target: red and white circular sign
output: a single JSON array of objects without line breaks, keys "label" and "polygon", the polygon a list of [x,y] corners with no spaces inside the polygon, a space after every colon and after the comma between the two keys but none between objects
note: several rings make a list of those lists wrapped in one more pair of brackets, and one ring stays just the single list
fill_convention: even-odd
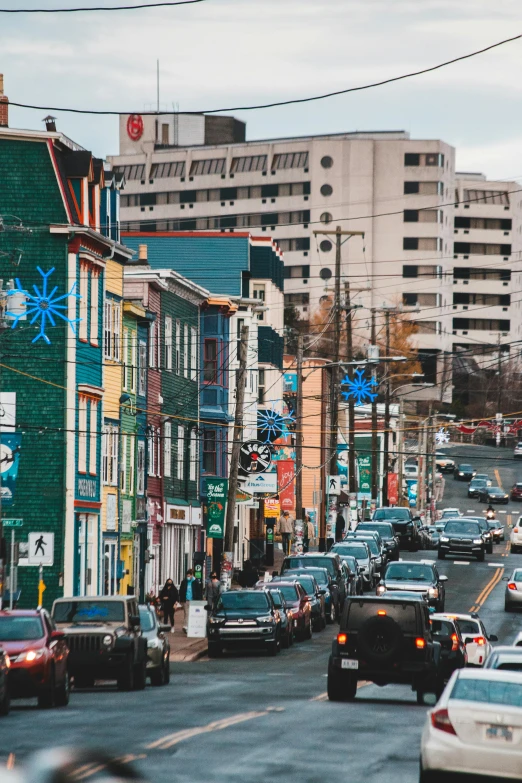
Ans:
[{"label": "red and white circular sign", "polygon": [[127,123],[127,131],[129,138],[133,141],[138,141],[142,137],[144,130],[144,125],[142,116],[137,114],[133,114],[129,116]]}]

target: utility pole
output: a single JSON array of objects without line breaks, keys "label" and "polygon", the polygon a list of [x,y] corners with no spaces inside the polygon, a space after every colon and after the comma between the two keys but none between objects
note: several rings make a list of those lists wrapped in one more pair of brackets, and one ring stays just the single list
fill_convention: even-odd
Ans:
[{"label": "utility pole", "polygon": [[296,447],[295,470],[296,510],[296,523],[302,522],[302,517],[303,507],[302,489],[303,483],[302,469],[303,461],[303,423],[304,419],[303,414],[303,335],[299,332],[297,340],[296,365],[297,365],[297,393],[296,416]]},{"label": "utility pole", "polygon": [[234,542],[234,533],[236,509],[236,499],[238,484],[238,474],[240,451],[243,434],[243,417],[246,369],[247,363],[247,351],[249,335],[249,328],[246,324],[241,328],[239,351],[239,366],[237,374],[236,399],[235,414],[228,487],[226,518],[225,525],[224,552],[233,552]]},{"label": "utility pole", "polygon": [[[390,377],[386,377],[385,394],[384,434],[384,452],[382,486],[382,498],[383,506],[388,506],[388,490],[389,446],[390,414]],[[384,310],[385,319],[386,351],[386,356],[390,356],[390,309]]]},{"label": "utility pole", "polygon": [[[378,498],[378,465],[379,461],[378,442],[378,435],[377,428],[378,424],[377,415],[377,397],[372,401],[371,416],[371,426],[372,430],[371,437],[372,464],[371,481],[371,498],[377,502]],[[371,345],[376,346],[376,308],[371,308]],[[372,364],[372,379],[376,383],[376,364]]]},{"label": "utility pole", "polygon": [[[349,490],[350,494],[357,493],[356,461],[355,448],[355,406],[353,398],[349,397],[348,402],[348,468]],[[347,363],[353,362],[353,345],[352,312],[349,281],[348,280],[345,284],[346,329],[346,343],[347,341],[346,353]],[[351,366],[348,371],[352,373]]]}]

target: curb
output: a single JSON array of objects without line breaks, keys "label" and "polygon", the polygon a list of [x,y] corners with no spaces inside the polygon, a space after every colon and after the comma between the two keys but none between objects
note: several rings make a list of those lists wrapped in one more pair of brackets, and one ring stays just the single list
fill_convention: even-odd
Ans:
[{"label": "curb", "polygon": [[193,644],[183,648],[177,651],[171,652],[169,659],[170,662],[192,662],[201,658],[207,654],[208,650],[207,639],[198,641]]}]

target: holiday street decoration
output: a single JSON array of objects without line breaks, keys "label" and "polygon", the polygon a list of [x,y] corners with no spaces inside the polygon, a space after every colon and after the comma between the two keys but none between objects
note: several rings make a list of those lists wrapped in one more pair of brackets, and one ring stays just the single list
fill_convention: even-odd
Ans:
[{"label": "holiday street decoration", "polygon": [[372,378],[367,380],[362,369],[357,369],[354,374],[354,378],[351,380],[347,374],[341,382],[341,387],[348,386],[347,390],[341,390],[342,395],[346,401],[353,398],[355,401],[355,406],[361,406],[368,402],[372,402],[378,397],[377,393],[372,391],[377,385],[376,381]]},{"label": "holiday street decoration", "polygon": [[241,446],[239,459],[241,470],[248,474],[257,473],[262,473],[267,470],[272,460],[272,456],[270,446],[260,441],[254,440],[244,442]]},{"label": "holiday street decoration", "polygon": [[450,440],[450,436],[444,428],[440,428],[435,434],[435,440],[437,445],[442,445],[448,443]]},{"label": "holiday street decoration", "polygon": [[6,311],[6,315],[13,319],[13,330],[21,319],[31,318],[30,323],[40,322],[40,331],[31,343],[35,343],[41,338],[48,344],[52,343],[46,332],[47,320],[52,326],[56,326],[55,317],[59,317],[69,324],[74,334],[76,334],[75,324],[82,319],[70,319],[60,311],[68,309],[68,304],[58,304],[70,297],[81,299],[80,294],[75,293],[76,283],[71,287],[70,291],[60,296],[55,296],[58,289],[56,285],[49,294],[48,289],[48,280],[56,268],[52,268],[45,274],[40,267],[36,267],[43,280],[42,290],[33,284],[34,295],[23,289],[19,279],[15,278],[16,288],[7,291],[7,296],[18,295],[22,294],[28,300],[26,308],[20,313]]},{"label": "holiday street decoration", "polygon": [[485,428],[493,434],[501,433],[503,431],[506,433],[517,434],[520,429],[522,429],[522,419],[517,419],[511,422],[506,421],[503,425],[495,420],[482,420],[474,424],[469,425],[463,424],[456,425],[456,429],[461,433],[471,435],[475,433],[480,428]]},{"label": "holiday street decoration", "polygon": [[257,425],[260,432],[265,435],[265,443],[269,443],[278,438],[286,432],[288,424],[295,424],[295,417],[292,413],[285,414],[281,414],[272,408],[259,410],[257,416]]}]

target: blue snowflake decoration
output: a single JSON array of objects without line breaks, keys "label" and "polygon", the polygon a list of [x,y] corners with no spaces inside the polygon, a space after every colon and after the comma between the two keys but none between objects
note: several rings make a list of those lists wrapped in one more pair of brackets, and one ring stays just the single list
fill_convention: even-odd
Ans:
[{"label": "blue snowflake decoration", "polygon": [[368,402],[372,402],[378,397],[377,393],[372,391],[378,385],[372,377],[370,380],[364,377],[364,371],[361,369],[357,369],[354,374],[353,381],[347,374],[341,382],[341,386],[347,386],[349,390],[342,390],[342,395],[346,401],[354,398],[356,406],[361,406]]},{"label": "blue snowflake decoration", "polygon": [[294,414],[281,414],[272,408],[270,409],[259,410],[257,416],[257,423],[258,429],[265,437],[265,442],[269,443],[288,432],[288,424],[296,423]]},{"label": "blue snowflake decoration", "polygon": [[58,304],[72,296],[77,299],[81,298],[80,294],[75,293],[76,285],[75,282],[68,293],[56,297],[57,285],[48,293],[48,280],[56,268],[52,268],[45,274],[40,267],[36,267],[43,281],[41,292],[37,286],[33,284],[34,296],[21,286],[20,280],[16,278],[16,288],[7,291],[7,295],[20,294],[26,296],[27,302],[25,311],[21,313],[6,312],[7,316],[13,318],[13,330],[21,319],[31,318],[30,323],[40,322],[40,331],[31,343],[35,343],[41,338],[48,344],[52,344],[46,332],[47,322],[56,327],[56,317],[60,318],[69,324],[74,334],[76,334],[75,325],[82,319],[70,319],[61,311],[69,309],[67,304]]}]

